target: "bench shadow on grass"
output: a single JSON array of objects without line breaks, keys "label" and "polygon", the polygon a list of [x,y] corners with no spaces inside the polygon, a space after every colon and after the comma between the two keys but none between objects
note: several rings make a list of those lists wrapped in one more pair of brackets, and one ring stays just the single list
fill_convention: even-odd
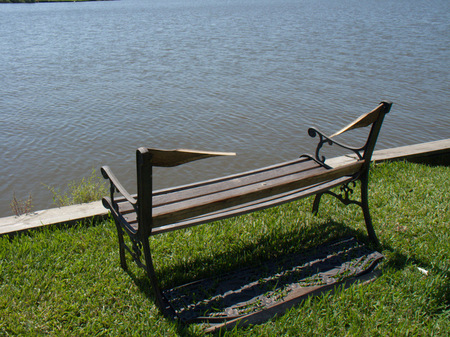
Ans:
[{"label": "bench shadow on grass", "polygon": [[[234,248],[223,253],[218,253],[208,257],[198,258],[187,265],[181,261],[176,261],[166,266],[157,265],[159,258],[156,252],[152,252],[158,279],[163,282],[162,288],[175,287],[184,283],[194,281],[203,278],[213,276],[230,272],[240,268],[250,267],[263,261],[269,257],[260,253],[263,252],[269,252],[271,258],[276,258],[291,253],[298,253],[312,248],[317,245],[332,241],[341,237],[353,236],[357,236],[359,240],[364,240],[364,233],[361,231],[357,231],[340,223],[331,221],[323,224],[309,226],[297,231],[292,230],[288,232],[274,234],[274,232],[266,233],[260,236],[257,241],[244,244],[237,249]],[[133,272],[137,268],[129,268],[128,272],[140,290],[153,299],[153,290],[147,291],[147,288],[151,287],[145,274],[139,275]],[[195,277],[189,276],[194,268],[198,272]],[[156,244],[150,239],[150,244],[151,248]],[[130,260],[128,260],[129,267],[135,264]],[[294,252],[291,247],[299,247]],[[211,245],[220,245],[220,242],[216,242]],[[242,260],[244,255],[246,256],[245,261]],[[180,231],[179,235],[183,235]]]},{"label": "bench shadow on grass", "polygon": [[[163,266],[155,266],[158,276],[162,282],[165,296],[171,303],[182,323],[198,323],[198,316],[206,317],[202,313],[216,311],[208,317],[209,322],[216,320],[222,322],[226,319],[240,317],[255,309],[259,311],[264,306],[273,308],[269,314],[273,316],[278,313],[276,309],[281,308],[280,303],[295,292],[308,295],[320,293],[317,288],[322,287],[325,292],[346,281],[345,277],[355,278],[357,273],[365,273],[373,268],[381,258],[381,254],[375,252],[376,258],[359,267],[362,271],[352,267],[353,274],[343,275],[349,271],[347,261],[344,269],[342,259],[349,259],[348,255],[355,254],[351,258],[360,260],[373,252],[369,247],[366,233],[362,230],[356,230],[337,222],[330,221],[326,223],[302,227],[297,230],[264,233],[257,239],[225,252],[215,254],[211,256],[197,258],[187,264],[179,261]],[[155,301],[150,282],[144,274],[137,274],[129,269],[128,273],[138,287],[150,300]],[[278,298],[279,289],[286,294],[283,299]],[[185,325],[180,325],[181,331],[186,334]],[[218,298],[220,309],[210,307],[217,304]],[[311,293],[303,291],[308,287],[312,288]],[[185,303],[198,303],[187,307]],[[301,300],[292,300],[296,305]],[[265,320],[271,317],[265,315]],[[334,270],[330,273],[330,268]]]}]

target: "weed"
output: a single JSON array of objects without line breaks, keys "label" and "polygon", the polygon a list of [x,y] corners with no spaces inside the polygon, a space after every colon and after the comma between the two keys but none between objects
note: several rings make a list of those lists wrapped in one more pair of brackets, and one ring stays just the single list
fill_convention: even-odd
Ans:
[{"label": "weed", "polygon": [[69,182],[65,193],[61,192],[60,188],[56,188],[51,186],[45,185],[53,195],[53,200],[54,204],[60,207],[69,205],[89,202],[99,200],[108,193],[106,185],[97,174],[95,169],[92,169],[90,177],[83,177],[80,181],[73,181]]},{"label": "weed", "polygon": [[28,199],[23,200],[17,199],[15,194],[14,192],[13,198],[10,204],[10,206],[14,214],[17,216],[30,213],[32,210],[32,198],[31,193],[28,198]]}]

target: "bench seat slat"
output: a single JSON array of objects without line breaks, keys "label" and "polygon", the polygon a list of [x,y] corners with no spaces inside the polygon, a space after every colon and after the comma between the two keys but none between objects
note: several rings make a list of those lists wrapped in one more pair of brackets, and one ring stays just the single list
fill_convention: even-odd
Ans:
[{"label": "bench seat slat", "polygon": [[269,208],[310,196],[322,191],[328,190],[331,188],[353,180],[353,177],[343,177],[339,179],[306,187],[274,196],[258,200],[244,204],[213,212],[203,215],[183,220],[179,222],[157,227],[152,229],[152,235],[155,235],[197,225],[250,213],[255,211]]},{"label": "bench seat slat", "polygon": [[[152,203],[153,207],[162,206],[172,203],[180,202],[191,198],[203,196],[213,193],[229,190],[238,186],[244,186],[275,178],[286,176],[290,174],[298,173],[315,168],[321,167],[315,162],[307,157],[293,160],[259,169],[209,180],[201,182],[154,191]],[[122,215],[130,213],[135,211],[132,205],[123,197],[117,197],[115,201],[119,206],[119,211]],[[139,197],[136,194],[132,196],[136,199]]]},{"label": "bench seat slat", "polygon": [[[157,227],[166,226],[178,222],[207,214],[213,216],[213,212],[225,212],[224,210],[239,206],[244,203],[261,202],[267,198],[278,198],[307,186],[329,181],[345,175],[349,176],[358,171],[362,164],[357,162],[334,169],[325,169],[313,161],[304,159],[293,161],[254,171],[254,178],[247,172],[240,174],[195,184],[158,191],[153,198],[153,232]],[[131,204],[124,199],[123,203],[118,201],[119,212],[128,222],[136,222],[136,215]],[[192,193],[188,186],[195,186]]]},{"label": "bench seat slat", "polygon": [[245,186],[236,185],[232,189],[198,197],[194,196],[189,199],[160,206],[153,206],[153,227],[158,227],[203,214],[208,213],[264,198],[283,193],[325,181],[329,181],[347,175],[351,175],[357,172],[361,168],[362,162],[356,162],[351,164],[328,170],[322,167],[317,167],[308,171],[272,179]]},{"label": "bench seat slat", "polygon": [[[228,218],[237,216],[272,207],[297,200],[308,196],[316,194],[321,191],[329,190],[331,188],[353,180],[353,177],[344,177],[334,180],[305,187],[295,190],[269,197],[257,200],[243,204],[212,212],[199,216],[190,218],[163,226],[157,227],[152,229],[152,234],[155,235],[162,233],[189,227],[201,224]],[[136,213],[130,213],[125,218],[127,219],[130,226],[137,230],[137,217]]]},{"label": "bench seat slat", "polygon": [[153,206],[155,207],[190,199],[226,191],[239,187],[248,186],[278,178],[276,179],[322,167],[315,162],[309,159],[302,158],[296,160],[252,171],[245,172],[240,174],[232,175],[218,179],[214,179],[195,184],[178,187],[161,191],[155,191],[153,199]]},{"label": "bench seat slat", "polygon": [[184,185],[180,185],[175,187],[171,187],[164,189],[153,191],[153,196],[157,196],[171,192],[178,192],[182,190],[188,189],[190,190],[197,187],[204,186],[205,184],[216,183],[232,179],[237,178],[242,176],[255,174],[263,171],[272,170],[283,167],[288,165],[295,164],[304,163],[302,162],[310,161],[310,158],[305,157],[301,157],[296,159],[279,163],[265,167],[234,174],[222,177],[215,178],[210,180],[197,182]]},{"label": "bench seat slat", "polygon": [[[157,190],[153,192],[153,198],[152,202],[153,206],[160,206],[171,203],[177,202],[191,198],[209,194],[213,192],[222,191],[232,188],[231,186],[241,185],[242,186],[248,185],[272,178],[300,172],[319,166],[318,164],[308,158],[301,158],[262,168],[241,173],[190,184]],[[119,213],[126,214],[135,211],[132,205],[122,196],[117,196],[114,201],[119,205]],[[131,196],[136,199],[139,197],[135,194]]]}]

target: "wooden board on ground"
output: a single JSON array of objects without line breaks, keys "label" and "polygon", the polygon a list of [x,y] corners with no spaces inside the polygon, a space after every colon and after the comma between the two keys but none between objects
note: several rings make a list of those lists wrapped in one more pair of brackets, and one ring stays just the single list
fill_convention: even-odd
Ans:
[{"label": "wooden board on ground", "polygon": [[242,269],[228,274],[194,282],[163,291],[164,295],[181,321],[190,324],[202,324],[207,332],[212,332],[222,328],[232,328],[236,325],[242,326],[261,323],[269,319],[282,314],[291,307],[299,303],[309,296],[315,295],[332,290],[337,286],[349,286],[356,282],[364,283],[373,279],[380,273],[373,270],[384,256],[378,252],[370,249],[353,238],[344,238],[337,241],[321,245],[310,251],[294,254],[263,263],[253,268]]}]

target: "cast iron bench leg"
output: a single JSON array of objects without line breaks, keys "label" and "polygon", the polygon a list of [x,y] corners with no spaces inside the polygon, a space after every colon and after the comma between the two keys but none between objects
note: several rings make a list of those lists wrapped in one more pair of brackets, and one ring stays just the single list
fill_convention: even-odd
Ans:
[{"label": "cast iron bench leg", "polygon": [[158,306],[163,314],[166,315],[168,314],[168,310],[158,283],[152,259],[149,242],[149,238],[143,238],[141,242],[142,242],[144,255],[145,259],[145,263],[147,275],[149,277]]},{"label": "cast iron bench leg", "polygon": [[316,215],[318,214],[319,206],[320,201],[323,194],[324,193],[320,193],[316,195],[314,201],[312,211],[313,214]]},{"label": "cast iron bench leg", "polygon": [[118,235],[119,247],[120,264],[123,269],[126,270],[128,269],[125,256],[125,251],[124,234],[123,230],[116,220],[115,222],[116,226]]},{"label": "cast iron bench leg", "polygon": [[368,234],[369,237],[374,244],[379,248],[380,244],[373,227],[370,213],[369,209],[368,198],[368,172],[366,172],[360,177],[361,185],[361,207],[363,211],[366,226]]}]

